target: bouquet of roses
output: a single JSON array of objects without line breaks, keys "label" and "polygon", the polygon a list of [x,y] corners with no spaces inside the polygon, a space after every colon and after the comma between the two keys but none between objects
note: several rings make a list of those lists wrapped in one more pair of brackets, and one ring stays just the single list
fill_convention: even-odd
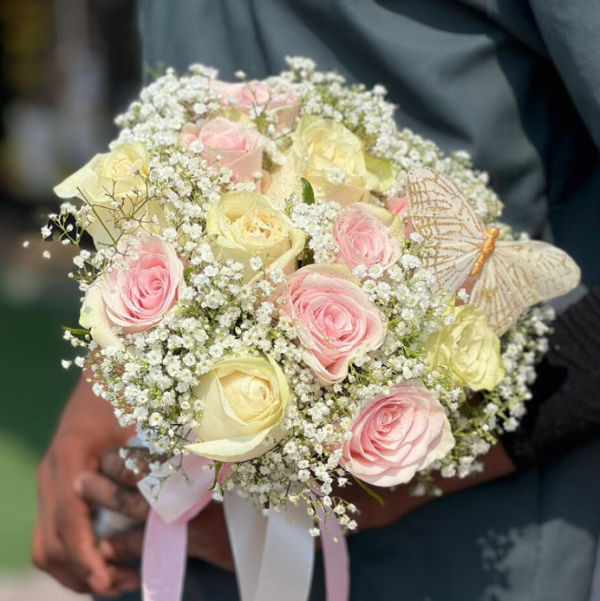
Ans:
[{"label": "bouquet of roses", "polygon": [[[171,552],[167,528],[180,528],[211,499],[224,500],[243,599],[264,599],[291,577],[287,599],[304,598],[310,578],[312,536],[322,535],[331,581],[344,572],[342,529],[355,529],[354,506],[343,497],[346,486],[392,486],[412,482],[417,493],[431,490],[433,469],[446,477],[465,476],[482,468],[475,458],[487,451],[502,431],[515,429],[530,396],[535,364],[546,349],[551,310],[533,306],[570,290],[579,280],[579,269],[564,252],[516,233],[498,221],[503,206],[463,151],[445,157],[435,145],[407,130],[398,130],[383,87],[348,86],[339,74],[318,72],[309,59],[289,59],[289,71],[263,81],[221,82],[213,69],[194,64],[185,77],[166,70],[117,121],[122,130],[108,153],[99,155],[55,189],[60,198],[79,198],[77,204],[66,202],[43,231],[78,247],[76,279],[84,293],[79,329],[66,329],[66,339],[90,352],[75,363],[88,367],[95,393],[113,404],[122,426],[135,425],[153,461],[141,487],[155,508],[147,528],[146,551],[150,557]],[[168,578],[157,559],[145,570],[146,590],[161,590]],[[259,577],[261,560],[281,565],[281,574]],[[330,587],[330,597],[344,598],[348,586],[340,583]],[[81,247],[85,231],[94,239],[95,253]],[[152,599],[176,599],[177,587]],[[305,570],[301,585],[294,574]],[[257,542],[248,552],[248,536]],[[128,465],[137,470],[133,454]]]}]

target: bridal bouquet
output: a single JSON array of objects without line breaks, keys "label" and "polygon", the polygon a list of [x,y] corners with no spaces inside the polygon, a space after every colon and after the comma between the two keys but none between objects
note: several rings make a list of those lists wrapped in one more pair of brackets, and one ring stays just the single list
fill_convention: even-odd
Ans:
[{"label": "bridal bouquet", "polygon": [[[579,269],[564,252],[515,232],[499,221],[502,203],[488,186],[487,174],[473,170],[465,151],[445,157],[434,143],[397,127],[383,87],[348,86],[339,74],[318,72],[310,59],[292,58],[287,71],[263,81],[220,82],[215,70],[196,64],[182,77],[167,69],[117,121],[122,131],[108,154],[99,154],[55,189],[59,197],[80,199],[74,204],[66,202],[44,231],[78,247],[75,278],[84,294],[79,328],[66,330],[66,339],[90,352],[75,363],[89,368],[95,393],[112,403],[122,426],[135,425],[153,460],[144,487],[151,502],[160,504],[165,488],[176,478],[210,499],[243,498],[270,517],[300,509],[311,535],[356,527],[354,506],[343,497],[348,485],[388,487],[411,482],[417,492],[434,491],[432,472],[463,477],[482,468],[476,458],[487,451],[501,432],[515,430],[529,398],[535,363],[546,350],[551,310],[534,305],[571,290],[579,280]],[[84,231],[93,238],[95,252],[83,248]],[[170,506],[178,496],[170,491],[162,503]],[[202,492],[192,487],[200,473]]]}]

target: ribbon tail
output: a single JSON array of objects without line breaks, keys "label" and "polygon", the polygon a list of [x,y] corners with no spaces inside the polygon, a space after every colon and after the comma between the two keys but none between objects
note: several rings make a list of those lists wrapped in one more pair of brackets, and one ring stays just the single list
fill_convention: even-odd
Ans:
[{"label": "ribbon tail", "polygon": [[181,601],[183,592],[187,554],[188,523],[184,521],[178,521],[171,524],[166,524],[155,510],[151,510],[147,521],[144,539],[144,546],[142,558],[142,569],[143,597],[144,601]]},{"label": "ribbon tail", "polygon": [[267,518],[259,512],[253,503],[233,493],[228,493],[225,497],[225,514],[236,567],[236,571],[242,601],[307,601],[310,591],[314,558],[314,541],[307,532],[313,523],[304,506],[289,506],[286,511],[271,512]]},{"label": "ribbon tail", "polygon": [[255,601],[262,558],[264,550],[266,535],[267,521],[265,517],[259,513],[253,503],[232,492],[227,492],[224,497],[224,506],[227,528],[235,564],[235,568],[241,600],[246,601]]},{"label": "ribbon tail", "polygon": [[310,593],[314,560],[314,540],[308,532],[313,522],[304,505],[297,506],[289,504],[286,510],[270,513],[267,524],[267,534],[261,567],[256,601],[280,601],[284,598],[288,601],[307,601]]},{"label": "ribbon tail", "polygon": [[327,601],[348,601],[350,596],[350,564],[347,541],[336,518],[329,519],[326,523],[325,515],[319,512],[321,519],[319,523],[320,528],[325,571],[325,578]]},{"label": "ribbon tail", "polygon": [[[158,498],[154,494],[155,487],[161,487],[157,474],[148,476],[137,485],[152,506],[145,528],[142,562],[142,588],[144,601],[181,601],[182,597],[187,559],[188,522],[201,512],[211,501],[212,493],[207,490],[215,474],[204,470],[207,460],[201,458],[184,458],[187,473],[195,479],[190,483],[183,480],[180,474],[174,475],[167,479]],[[164,474],[170,474],[168,464],[163,464],[162,469]]]}]

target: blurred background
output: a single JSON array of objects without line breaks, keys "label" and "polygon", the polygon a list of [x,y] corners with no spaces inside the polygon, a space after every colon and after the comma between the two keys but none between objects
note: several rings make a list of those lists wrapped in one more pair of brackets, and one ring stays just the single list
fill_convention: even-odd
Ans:
[{"label": "blurred background", "polygon": [[[56,210],[60,201],[52,195],[52,187],[99,152],[103,152],[115,133],[113,120],[138,93],[142,78],[134,0],[0,0],[0,381],[0,571],[0,601],[64,601],[81,597],[69,593],[33,570],[30,563],[30,544],[36,510],[35,469],[49,442],[62,407],[77,378],[77,369],[63,370],[60,359],[73,357],[73,350],[62,338],[62,325],[76,325],[79,293],[75,284],[65,276],[73,268],[70,248],[40,241],[40,227],[45,224],[47,214]],[[46,250],[52,254],[49,261],[41,256]]]}]

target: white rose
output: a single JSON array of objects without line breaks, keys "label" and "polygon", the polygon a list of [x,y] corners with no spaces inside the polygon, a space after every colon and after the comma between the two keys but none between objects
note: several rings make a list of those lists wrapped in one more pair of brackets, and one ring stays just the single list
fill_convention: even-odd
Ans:
[{"label": "white rose", "polygon": [[246,356],[242,357],[228,357],[218,362],[209,373],[205,374],[193,391],[195,397],[204,402],[204,408],[200,417],[200,425],[195,429],[200,442],[187,446],[189,450],[197,454],[217,461],[232,462],[244,461],[260,456],[277,444],[285,436],[280,426],[290,400],[290,390],[281,368],[269,357]]},{"label": "white rose", "polygon": [[255,273],[250,266],[250,259],[258,256],[268,271],[278,267],[291,273],[296,267],[296,259],[304,248],[306,237],[303,231],[293,227],[288,217],[265,196],[256,193],[244,192],[232,192],[223,195],[219,201],[212,205],[207,218],[207,232],[212,238],[217,250],[216,254],[222,260],[230,258],[243,263],[246,268],[246,281],[250,280]]},{"label": "white rose", "polygon": [[[91,161],[54,188],[54,192],[61,198],[79,198],[93,207],[93,212],[89,215],[94,221],[85,227],[93,238],[97,248],[113,245],[121,233],[118,221],[130,214],[136,219],[150,219],[156,215],[162,228],[167,226],[165,214],[157,201],[144,202],[146,186],[144,179],[149,175],[149,166],[144,143],[126,143],[111,152],[94,156]],[[118,208],[112,207],[113,200],[120,204]]]},{"label": "white rose", "polygon": [[[291,137],[292,145],[286,153],[284,165],[273,173],[267,193],[279,202],[283,202],[293,192],[301,194],[300,178],[304,177],[310,181],[318,198],[335,201],[345,206],[358,202],[369,202],[371,192],[386,192],[394,182],[396,173],[391,162],[369,156],[365,153],[363,141],[345,126],[331,119],[326,119],[312,115],[305,115],[300,120]],[[344,181],[340,183],[332,180],[331,173],[343,173]]]}]

